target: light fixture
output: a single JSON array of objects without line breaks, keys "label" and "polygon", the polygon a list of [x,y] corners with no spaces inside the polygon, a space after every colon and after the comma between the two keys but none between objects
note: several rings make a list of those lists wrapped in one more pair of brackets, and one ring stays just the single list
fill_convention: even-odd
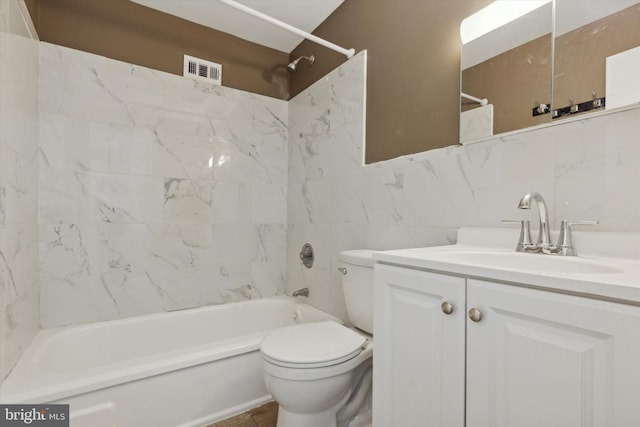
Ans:
[{"label": "light fixture", "polygon": [[553,0],[498,0],[463,20],[461,24],[460,31],[462,43],[465,44],[490,32],[520,17],[525,15]]}]

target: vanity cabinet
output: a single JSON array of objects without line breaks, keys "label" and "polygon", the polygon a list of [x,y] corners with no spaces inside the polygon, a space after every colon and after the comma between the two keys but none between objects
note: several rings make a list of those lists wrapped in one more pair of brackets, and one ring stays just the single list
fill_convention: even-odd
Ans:
[{"label": "vanity cabinet", "polygon": [[476,308],[483,315],[479,322],[467,321],[467,427],[531,427],[548,426],[577,427],[585,426],[622,427],[640,425],[638,402],[640,395],[640,307],[477,280],[467,279],[467,309]]},{"label": "vanity cabinet", "polygon": [[[640,308],[636,306],[462,277],[379,264],[376,268],[374,333],[376,342],[374,349],[374,426],[483,427],[576,427],[580,426],[623,427],[640,425]],[[442,304],[447,300],[453,308],[452,314],[444,314]]]},{"label": "vanity cabinet", "polygon": [[[374,346],[373,417],[375,427],[422,427],[427,426],[464,427],[465,347],[465,278],[456,277],[384,265],[376,265],[374,299]],[[443,308],[451,314],[443,313]]]}]

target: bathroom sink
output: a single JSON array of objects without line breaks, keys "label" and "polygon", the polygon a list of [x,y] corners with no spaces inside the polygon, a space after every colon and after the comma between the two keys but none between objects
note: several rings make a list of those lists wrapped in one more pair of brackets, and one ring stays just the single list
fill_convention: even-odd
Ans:
[{"label": "bathroom sink", "polygon": [[438,254],[442,261],[484,266],[492,268],[527,271],[539,273],[584,274],[613,274],[622,272],[619,268],[602,263],[579,257],[574,257],[534,254],[526,254],[514,252],[472,251],[452,251]]},{"label": "bathroom sink", "polygon": [[575,232],[573,241],[579,255],[571,256],[515,252],[519,230],[511,229],[462,227],[458,231],[456,244],[450,245],[401,249],[377,252],[373,256],[380,265],[406,267],[482,280],[533,286],[551,290],[630,302],[637,307],[640,303],[640,233]]}]

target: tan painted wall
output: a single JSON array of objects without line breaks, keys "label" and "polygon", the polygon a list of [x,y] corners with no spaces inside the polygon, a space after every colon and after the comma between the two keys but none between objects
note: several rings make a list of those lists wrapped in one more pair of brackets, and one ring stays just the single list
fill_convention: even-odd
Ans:
[{"label": "tan painted wall", "polygon": [[288,62],[288,55],[188,21],[154,10],[126,0],[26,0],[41,40],[60,45],[101,55],[111,58],[176,74],[182,75],[183,55],[187,54],[223,64],[223,85],[273,97],[286,99],[288,95],[288,76],[284,67]]},{"label": "tan painted wall", "polygon": [[[370,163],[421,151],[457,144],[459,135],[460,45],[459,27],[462,19],[489,4],[491,0],[346,0],[314,33],[346,48],[353,47],[358,51],[368,49],[367,115],[366,162]],[[316,63],[312,68],[304,64],[291,79],[291,91],[294,96],[345,60],[345,57],[305,40],[292,53],[291,58],[309,54],[316,54]]]},{"label": "tan painted wall", "polygon": [[[454,144],[458,142],[459,99],[459,67],[460,49],[459,26],[462,19],[488,4],[491,0],[346,0],[314,33],[344,46],[369,50],[367,121],[367,163]],[[27,0],[42,40],[181,75],[183,53],[223,63],[223,85],[286,99],[288,79],[282,65],[288,62],[289,56],[183,20],[125,0]],[[290,54],[293,59],[301,54],[313,53],[318,58],[313,68],[302,62],[298,72],[290,81],[292,94],[298,93],[343,62],[345,57],[309,42],[304,42]],[[276,79],[269,79],[270,70]]]}]

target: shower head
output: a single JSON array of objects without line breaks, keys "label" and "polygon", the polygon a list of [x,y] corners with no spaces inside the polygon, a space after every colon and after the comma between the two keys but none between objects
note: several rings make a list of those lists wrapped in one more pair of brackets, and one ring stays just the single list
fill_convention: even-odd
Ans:
[{"label": "shower head", "polygon": [[291,74],[294,74],[297,70],[297,66],[299,62],[303,59],[305,59],[310,63],[308,64],[313,65],[315,60],[315,56],[313,55],[309,55],[311,56],[302,56],[289,63],[287,67],[287,71]]}]

